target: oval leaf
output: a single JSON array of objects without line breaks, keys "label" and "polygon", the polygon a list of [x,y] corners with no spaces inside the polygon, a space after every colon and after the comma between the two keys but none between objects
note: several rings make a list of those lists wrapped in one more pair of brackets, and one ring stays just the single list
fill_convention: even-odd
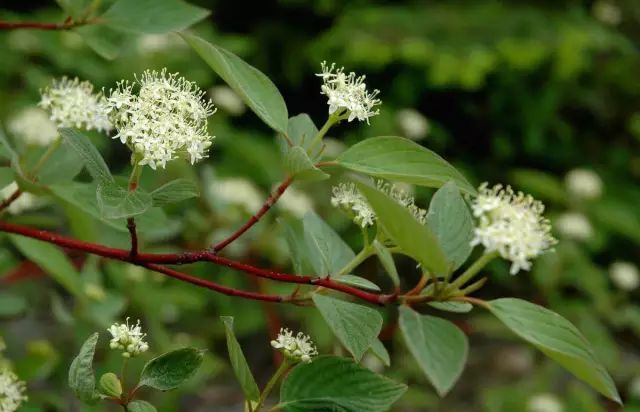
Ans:
[{"label": "oval leaf", "polygon": [[300,146],[307,150],[310,143],[319,131],[313,121],[307,113],[301,113],[288,119],[288,137],[295,146]]},{"label": "oval leaf", "polygon": [[433,187],[440,187],[450,180],[454,181],[463,192],[474,195],[476,191],[474,187],[469,184],[462,174],[437,154],[406,138],[389,136],[367,139],[349,148],[336,159],[339,164],[345,168],[377,177],[419,185]]},{"label": "oval leaf", "polygon": [[292,177],[299,181],[315,181],[324,180],[330,177],[328,174],[315,166],[304,149],[300,146],[292,147],[287,154],[285,160],[287,170]]},{"label": "oval leaf", "polygon": [[286,134],[288,126],[288,116],[286,104],[279,91],[267,76],[232,53],[220,47],[214,45],[197,36],[181,33],[183,38],[203,59],[244,101],[265,123],[278,132]]},{"label": "oval leaf", "polygon": [[377,215],[378,223],[397,245],[407,254],[422,264],[426,268],[438,274],[445,274],[448,270],[448,264],[446,258],[439,245],[435,236],[427,226],[423,225],[404,207],[380,191],[363,184],[357,184],[360,190]]},{"label": "oval leaf", "polygon": [[180,0],[117,0],[100,18],[100,22],[112,28],[125,31],[147,33],[165,33],[182,30],[203,19],[209,14],[208,10],[192,5]]},{"label": "oval leaf", "polygon": [[167,183],[151,192],[151,196],[153,200],[153,205],[159,205],[179,202],[191,198],[200,196],[197,186],[193,181],[186,179],[177,179]]},{"label": "oval leaf", "polygon": [[342,238],[321,218],[315,212],[310,211],[305,214],[303,219],[304,237],[307,248],[309,261],[314,271],[319,275],[327,275],[337,273],[355,257],[355,254]]},{"label": "oval leaf", "polygon": [[375,252],[379,259],[382,265],[396,287],[400,285],[400,281],[396,266],[391,253],[388,249],[377,240],[374,240],[373,245]]},{"label": "oval leaf", "polygon": [[364,290],[377,291],[377,292],[381,291],[380,287],[367,279],[358,276],[346,274],[347,275],[334,276],[331,280],[341,283],[356,287]]},{"label": "oval leaf", "polygon": [[113,178],[109,169],[106,163],[98,150],[88,138],[77,130],[68,128],[62,128],[58,130],[65,141],[82,159],[86,167],[92,178],[100,183],[107,182],[112,182]]},{"label": "oval leaf", "polygon": [[134,400],[127,405],[127,411],[130,412],[156,412],[157,410],[153,405],[148,402],[141,400]]},{"label": "oval leaf", "polygon": [[462,331],[449,321],[439,318],[426,315],[421,315],[407,307],[401,306],[399,322],[402,335],[409,350],[421,368],[440,396],[444,396],[453,386],[460,376],[464,368],[468,352],[468,340]]},{"label": "oval leaf", "polygon": [[437,301],[429,302],[427,304],[432,307],[439,310],[448,312],[457,313],[465,313],[469,312],[473,309],[473,305],[467,302],[445,301],[441,302]]},{"label": "oval leaf", "polygon": [[388,367],[390,366],[391,362],[390,356],[386,348],[383,343],[379,339],[375,339],[371,345],[369,349],[379,360],[381,360],[384,365]]},{"label": "oval leaf", "polygon": [[237,379],[240,383],[246,399],[253,401],[258,401],[260,396],[260,391],[257,385],[241,348],[235,336],[233,329],[233,318],[228,316],[221,316],[225,329],[227,347],[231,364]]},{"label": "oval leaf", "polygon": [[380,332],[383,322],[382,316],[374,309],[361,305],[314,293],[312,297],[314,303],[322,316],[336,336],[357,361],[360,361],[363,355],[369,348]]},{"label": "oval leaf", "polygon": [[473,238],[473,234],[474,226],[472,217],[468,207],[454,182],[450,181],[439,189],[436,192],[432,198],[427,217],[427,224],[435,235],[450,264],[451,269],[454,270],[461,266],[467,259],[472,251],[471,242]]},{"label": "oval leaf", "polygon": [[283,382],[280,393],[280,405],[284,411],[291,412],[326,411],[355,412],[380,412],[389,410],[392,404],[398,400],[406,390],[406,385],[400,384],[360,366],[348,359],[329,356],[321,356],[306,364],[300,364],[291,371]]},{"label": "oval leaf", "polygon": [[113,219],[126,218],[142,214],[148,210],[153,204],[152,196],[145,191],[139,188],[135,191],[131,191],[126,188],[111,182],[107,182],[99,185],[96,192],[98,203],[102,216],[107,219]]},{"label": "oval leaf", "polygon": [[94,333],[83,344],[78,354],[72,362],[69,370],[68,383],[71,388],[80,400],[87,402],[92,402],[96,400],[98,396],[95,390],[95,378],[92,367],[95,350],[99,335],[98,333]]},{"label": "oval leaf", "polygon": [[204,351],[193,348],[183,348],[166,353],[149,361],[144,367],[140,378],[139,386],[147,386],[164,391],[176,388],[194,375],[203,361]]},{"label": "oval leaf", "polygon": [[621,404],[620,397],[613,381],[602,364],[597,358],[589,343],[573,324],[558,314],[538,305],[520,299],[510,298],[504,298],[488,302],[487,308],[510,329],[520,337],[531,344],[579,378],[607,397]]}]

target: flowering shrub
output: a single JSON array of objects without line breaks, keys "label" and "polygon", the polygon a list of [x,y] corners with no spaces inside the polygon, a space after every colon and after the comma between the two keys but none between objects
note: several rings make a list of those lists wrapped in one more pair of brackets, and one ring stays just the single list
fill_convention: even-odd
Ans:
[{"label": "flowering shrub", "polygon": [[[407,391],[407,386],[360,365],[365,355],[372,354],[388,365],[392,359],[379,338],[386,317],[397,319],[398,333],[426,379],[441,397],[453,388],[465,367],[470,344],[465,334],[446,314],[486,310],[507,328],[606,397],[620,403],[616,386],[587,340],[567,319],[538,305],[508,296],[485,301],[473,295],[489,280],[481,274],[487,264],[500,257],[509,262],[511,275],[530,270],[539,256],[553,252],[555,241],[542,203],[531,196],[501,185],[473,187],[461,172],[437,154],[407,138],[392,136],[368,137],[336,155],[327,150],[326,134],[342,121],[365,128],[383,109],[379,90],[368,88],[365,76],[322,62],[318,88],[328,106],[327,117],[320,129],[304,112],[291,117],[283,97],[267,76],[226,49],[183,31],[179,35],[277,136],[283,150],[277,166],[287,175],[265,200],[251,183],[223,177],[205,194],[230,208],[256,211],[239,229],[202,248],[154,249],[149,233],[161,226],[156,218],[165,209],[199,197],[198,181],[179,178],[154,187],[143,180],[150,173],[163,176],[173,163],[216,162],[208,122],[216,110],[196,83],[166,69],[133,74],[134,82],[122,81],[105,91],[84,80],[63,77],[42,90],[39,106],[49,115],[25,114],[10,126],[13,140],[0,135],[3,153],[9,161],[1,176],[9,176],[2,194],[0,230],[8,235],[25,254],[38,262],[42,248],[66,263],[58,248],[129,264],[134,272],[139,269],[235,298],[290,305],[292,311],[301,306],[314,306],[345,356],[321,355],[309,335],[282,328],[270,342],[282,361],[261,390],[234,332],[233,317],[222,317],[230,363],[244,393],[246,410],[317,410],[386,411]],[[156,407],[141,398],[144,387],[168,392],[188,382],[202,367],[205,348],[187,346],[162,353],[145,364],[136,383],[129,387],[125,378],[130,358],[144,358],[153,350],[139,320],[134,324],[126,321],[108,326],[109,348],[121,355],[121,371],[103,373],[96,383],[93,365],[96,351],[103,351],[97,331],[84,342],[69,369],[69,386],[83,403],[113,402],[127,411],[153,411]],[[101,15],[90,7],[82,16],[52,27],[23,23],[22,28],[68,29],[104,25],[115,31],[154,32],[180,31],[207,14],[190,4],[166,0],[152,5],[153,15],[144,20],[134,0],[118,0]],[[127,247],[115,247],[109,241],[87,240],[22,222],[16,216],[40,203],[76,208],[92,219],[127,232]],[[279,221],[293,269],[289,272],[227,257],[234,243],[241,242],[277,203],[288,217]],[[360,250],[356,253],[324,219],[309,209],[310,201],[295,199],[293,183],[315,184],[346,171],[345,177],[323,196],[358,226]],[[288,287],[277,293],[244,289],[199,276],[177,265],[229,268],[257,279],[279,282]],[[11,371],[0,373],[0,403],[6,411],[16,410],[24,399],[24,386]],[[56,270],[59,283],[79,301],[104,297],[99,287],[83,288],[71,264],[70,272]],[[125,145],[131,166],[126,177],[114,175],[99,148],[120,144]],[[602,187],[582,171],[566,177],[575,194],[587,198],[598,197]],[[381,281],[354,274],[368,258],[375,258],[386,277]],[[435,189],[429,205],[420,207],[410,192],[412,185]],[[397,259],[410,259],[421,276],[413,284],[396,265]],[[623,289],[634,287],[628,268],[618,265],[611,272]],[[23,161],[33,145],[47,147],[33,163]],[[54,159],[62,170],[53,178],[44,172]],[[30,126],[44,123],[41,136]],[[61,155],[74,156],[77,161],[59,161]],[[565,221],[567,227],[575,226],[576,218]],[[270,396],[279,383],[279,397]],[[536,401],[536,410],[548,399]],[[100,132],[90,138],[86,131]],[[424,312],[432,308],[436,316]]]}]

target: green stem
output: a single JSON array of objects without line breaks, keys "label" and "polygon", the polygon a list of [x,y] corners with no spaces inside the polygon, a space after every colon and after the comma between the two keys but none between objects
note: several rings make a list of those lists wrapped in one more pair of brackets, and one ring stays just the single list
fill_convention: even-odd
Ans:
[{"label": "green stem", "polygon": [[62,142],[62,139],[59,135],[49,146],[45,152],[40,158],[36,164],[30,172],[31,177],[35,177],[37,174],[44,166],[49,159],[60,146]]},{"label": "green stem", "polygon": [[314,137],[311,141],[307,150],[307,153],[311,153],[316,146],[320,143],[325,135],[332,126],[336,123],[341,120],[341,114],[337,111],[331,114],[325,123],[319,131]]},{"label": "green stem", "polygon": [[478,259],[463,273],[457,278],[445,289],[444,294],[452,292],[458,289],[470,280],[493,259],[499,256],[499,252],[492,252],[490,253],[484,254]]},{"label": "green stem", "polygon": [[137,189],[142,170],[143,167],[139,165],[139,161],[138,157],[134,155],[132,160],[133,164],[133,168],[129,181],[129,191],[134,191]]},{"label": "green stem", "polygon": [[128,362],[128,358],[124,357],[123,360],[120,379],[122,390],[121,399],[126,403],[122,406],[126,409],[126,404],[128,401],[125,394],[127,393],[126,388],[125,382],[126,374],[126,370]]},{"label": "green stem", "polygon": [[271,378],[268,382],[261,394],[257,404],[254,410],[255,412],[259,412],[267,398],[270,393],[278,381],[288,369],[291,364],[288,358],[285,357],[279,367]]},{"label": "green stem", "polygon": [[365,260],[369,257],[373,255],[376,251],[370,245],[366,245],[359,253],[338,272],[337,275],[340,276],[348,274]]}]

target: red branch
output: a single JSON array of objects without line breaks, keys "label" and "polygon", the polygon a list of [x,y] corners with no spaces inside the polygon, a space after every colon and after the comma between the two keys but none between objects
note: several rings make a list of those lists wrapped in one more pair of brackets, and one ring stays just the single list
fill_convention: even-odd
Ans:
[{"label": "red branch", "polygon": [[26,29],[49,30],[63,30],[68,29],[74,26],[73,22],[66,21],[63,23],[51,23],[29,22],[12,22],[0,21],[0,30]]},{"label": "red branch", "polygon": [[213,251],[217,253],[224,249],[227,246],[241,236],[261,219],[279,199],[286,190],[292,183],[292,177],[287,177],[276,189],[269,197],[258,212],[247,221],[246,223],[230,236],[226,239],[218,243],[213,246]]},{"label": "red branch", "polygon": [[[140,253],[132,257],[130,251],[78,240],[43,230],[36,229],[25,226],[4,222],[0,222],[0,231],[12,233],[40,240],[70,249],[93,254],[108,258],[145,266],[153,264],[183,264],[207,261],[220,266],[224,266],[259,277],[287,283],[314,285],[342,292],[374,304],[383,305],[397,300],[398,291],[391,294],[375,294],[336,282],[328,278],[288,274],[254,266],[219,256],[209,251],[195,251],[172,254]],[[163,267],[161,272],[174,277],[185,276],[189,279],[189,275],[182,274]],[[216,290],[212,285],[209,289],[223,292],[220,285],[215,285]],[[191,278],[190,283],[199,284],[200,280],[196,278]],[[153,270],[162,267],[153,265]]]}]

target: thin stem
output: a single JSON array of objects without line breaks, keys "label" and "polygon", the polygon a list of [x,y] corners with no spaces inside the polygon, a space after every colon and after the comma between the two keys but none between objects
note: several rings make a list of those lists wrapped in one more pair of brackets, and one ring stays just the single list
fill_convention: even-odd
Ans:
[{"label": "thin stem", "polygon": [[311,141],[308,147],[307,153],[311,153],[316,146],[321,143],[323,138],[328,131],[333,125],[341,120],[341,113],[336,111],[330,115],[325,123],[316,135]]},{"label": "thin stem", "polygon": [[425,273],[423,273],[420,279],[416,285],[409,291],[405,294],[408,296],[416,295],[422,291],[422,290],[426,285],[431,277],[429,276]]},{"label": "thin stem", "polygon": [[[134,217],[128,217],[127,220],[127,228],[129,232],[131,241],[130,256],[131,258],[135,258],[138,254],[138,239],[136,225]],[[129,181],[129,185],[128,187],[130,192],[134,192],[138,189],[139,182],[143,167],[139,165],[139,160],[137,155],[133,155],[132,159],[133,165],[133,169]]]},{"label": "thin stem", "polygon": [[336,274],[340,276],[348,274],[351,272],[369,257],[375,253],[373,247],[367,245],[349,262]]},{"label": "thin stem", "polygon": [[271,378],[266,385],[264,389],[261,394],[257,404],[254,410],[255,412],[259,412],[267,398],[270,393],[275,385],[288,369],[291,364],[291,362],[285,357],[279,367]]},{"label": "thin stem", "polygon": [[64,22],[60,23],[25,22],[18,22],[0,21],[0,30],[30,29],[43,30],[66,30],[95,22],[95,19],[86,19],[75,21],[68,17]]},{"label": "thin stem", "polygon": [[40,158],[36,164],[30,172],[30,176],[35,177],[37,174],[60,146],[62,143],[62,137],[58,136],[49,146],[45,152]]},{"label": "thin stem", "polygon": [[468,269],[452,282],[449,285],[445,290],[445,294],[450,293],[458,289],[470,280],[482,269],[492,260],[499,256],[499,252],[492,252],[490,253],[484,254],[473,263]]},{"label": "thin stem", "polygon": [[18,187],[7,199],[3,200],[0,204],[0,215],[7,208],[18,198],[19,198],[22,193],[22,192]]},{"label": "thin stem", "polygon": [[279,199],[293,181],[292,177],[287,177],[276,189],[269,197],[257,213],[248,220],[245,224],[224,240],[214,245],[212,249],[217,254],[234,241],[240,237],[260,220],[271,208]]},{"label": "thin stem", "polygon": [[128,358],[124,357],[123,356],[123,361],[121,371],[120,381],[123,389],[122,394],[122,399],[125,404],[124,406],[126,407],[127,400],[125,396],[126,390],[126,383],[125,385],[126,379],[126,370],[128,362]]}]

